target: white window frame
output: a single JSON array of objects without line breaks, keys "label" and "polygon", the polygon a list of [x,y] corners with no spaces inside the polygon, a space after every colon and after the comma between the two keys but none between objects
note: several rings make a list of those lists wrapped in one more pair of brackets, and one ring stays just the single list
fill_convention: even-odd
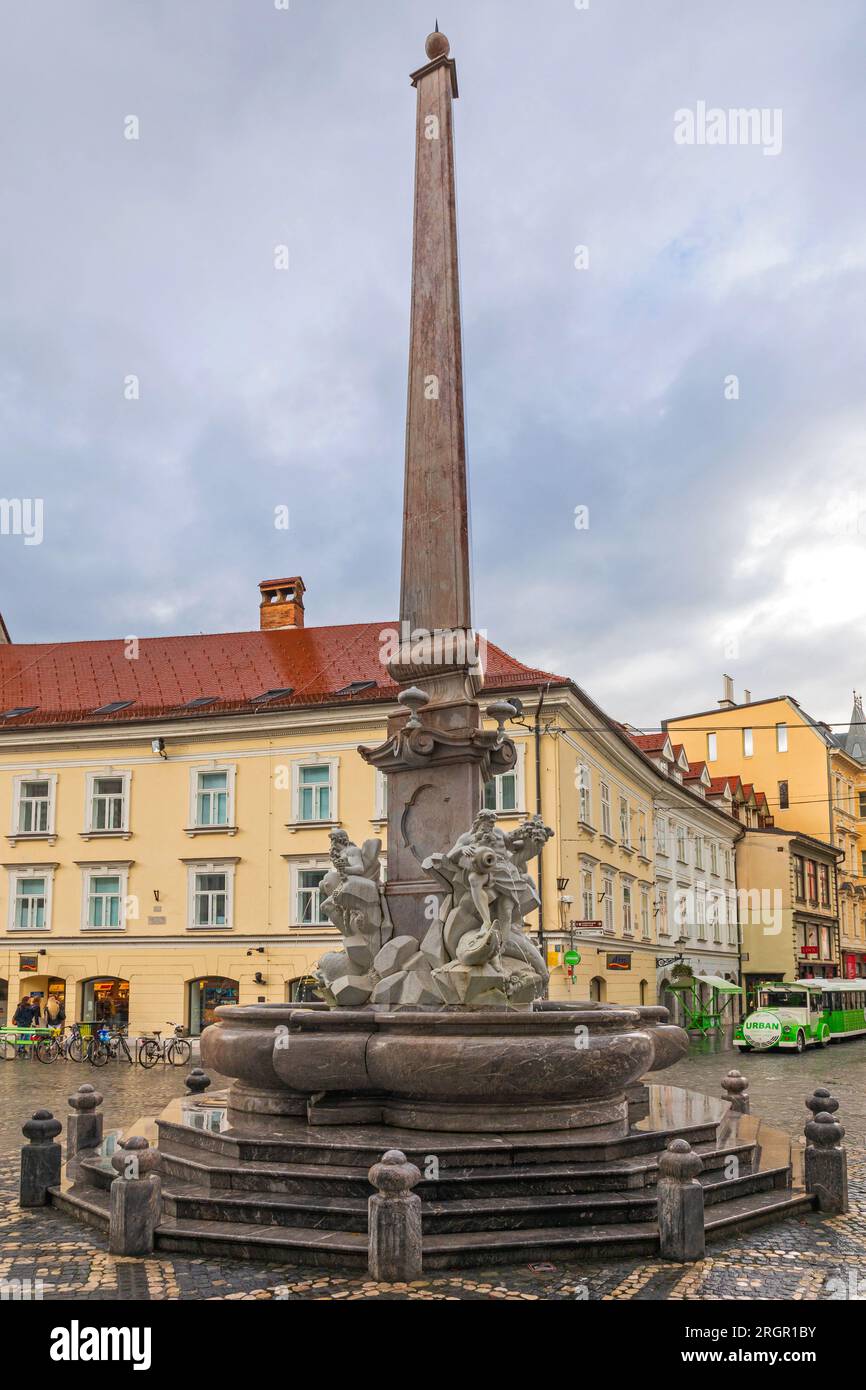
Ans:
[{"label": "white window frame", "polygon": [[719,848],[717,842],[710,840],[710,864],[711,872],[714,876],[718,876],[719,872]]},{"label": "white window frame", "polygon": [[585,825],[592,826],[592,784],[591,769],[587,763],[578,763],[577,768],[578,796],[579,795],[578,820]]},{"label": "white window frame", "polygon": [[[110,769],[86,772],[85,834],[101,837],[128,836],[129,831],[131,773],[128,771],[121,771]],[[122,784],[122,812],[120,828],[98,829],[94,824],[94,802],[96,781],[108,779],[120,780]]]},{"label": "white window frame", "polygon": [[604,934],[615,935],[615,905],[614,901],[615,887],[615,874],[611,871],[604,871],[602,877],[603,902],[602,906],[603,910],[602,915]]},{"label": "white window frame", "polygon": [[588,921],[598,920],[596,916],[595,881],[593,865],[583,862],[580,866],[580,900],[581,916],[583,920]]},{"label": "white window frame", "polygon": [[742,731],[743,737],[743,757],[752,757],[754,754],[754,732],[752,727],[744,727]]},{"label": "white window frame", "polygon": [[642,810],[638,810],[638,854],[645,860],[648,856],[647,819],[646,812]]},{"label": "white window frame", "polygon": [[[206,861],[187,862],[187,930],[199,935],[211,932],[224,933],[232,931],[235,925],[235,878],[236,860],[215,859]],[[205,925],[195,922],[196,879],[199,874],[225,874],[226,920],[224,925],[210,924]]]},{"label": "white window frame", "polygon": [[[516,745],[517,758],[514,767],[505,773],[497,774],[493,778],[496,794],[496,803],[494,808],[497,816],[509,817],[514,816],[522,817],[526,815],[525,796],[525,746],[522,742]],[[508,809],[502,809],[501,789],[504,777],[514,777],[515,807]],[[482,806],[486,805],[482,793]]]},{"label": "white window frame", "polygon": [[676,845],[676,858],[679,863],[688,864],[688,838],[686,830],[683,825],[677,825],[675,833]]},{"label": "white window frame", "polygon": [[[295,760],[292,764],[292,825],[297,827],[332,826],[339,823],[338,795],[339,791],[339,757],[306,756]],[[329,782],[330,798],[329,815],[327,819],[302,819],[300,815],[301,771],[307,767],[324,767],[329,768]]]},{"label": "white window frame", "polygon": [[655,848],[657,853],[667,855],[669,851],[668,844],[668,822],[666,817],[662,816],[655,817]]},{"label": "white window frame", "polygon": [[651,931],[649,886],[642,883],[640,886],[640,912],[641,934],[642,938],[646,940],[651,939],[652,934]]},{"label": "white window frame", "polygon": [[705,889],[701,886],[697,886],[694,891],[695,895],[695,915],[697,940],[702,941],[707,941],[707,901]]},{"label": "white window frame", "polygon": [[634,936],[634,917],[633,884],[632,880],[623,879],[621,885],[622,925],[623,936]]},{"label": "white window frame", "polygon": [[670,937],[669,885],[665,882],[658,882],[657,887],[657,937]]},{"label": "white window frame", "polygon": [[[237,830],[236,813],[236,765],[212,762],[207,764],[196,764],[190,768],[188,824],[187,829],[188,833],[231,833]],[[198,820],[199,777],[210,774],[226,774],[227,820],[225,824],[200,824]]]},{"label": "white window frame", "polygon": [[[298,907],[301,888],[300,875],[305,872],[326,872],[333,866],[328,858],[321,857],[290,862],[289,927],[309,930],[323,927],[333,929],[333,924],[321,916],[318,922],[302,923],[299,919]],[[320,907],[322,899],[320,894]]]},{"label": "white window frame", "polygon": [[[9,931],[22,935],[32,932],[41,935],[51,930],[52,920],[53,882],[56,865],[35,864],[18,866],[7,871],[8,889],[8,913],[7,926]],[[16,925],[16,910],[18,895],[18,881],[30,878],[42,878],[45,882],[44,927],[20,927]]]},{"label": "white window frame", "polygon": [[374,822],[387,822],[387,779],[381,770],[375,768],[374,811]]},{"label": "white window frame", "polygon": [[702,870],[704,866],[704,853],[703,855],[704,844],[703,837],[699,835],[695,835],[694,842],[694,864],[696,868]]},{"label": "white window frame", "polygon": [[613,839],[612,832],[610,785],[603,779],[600,783],[601,825],[601,833],[609,839]]},{"label": "white window frame", "polygon": [[717,744],[717,735],[714,731],[707,734],[707,762],[716,762],[718,757]]},{"label": "white window frame", "polygon": [[788,726],[786,722],[781,722],[776,724],[776,751],[779,753],[788,753]]},{"label": "white window frame", "polygon": [[[13,846],[17,839],[47,839],[52,840],[56,838],[55,824],[56,820],[57,774],[36,771],[18,775],[13,780],[13,793],[12,816],[9,839]],[[45,830],[27,831],[19,829],[21,818],[23,784],[32,782],[48,782],[47,826]]]},{"label": "white window frame", "polygon": [[[108,863],[82,866],[81,930],[83,934],[105,934],[125,931],[127,923],[127,913],[126,908],[128,897],[129,864]],[[89,910],[91,894],[91,881],[99,877],[117,877],[119,881],[119,923],[115,926],[96,926],[89,923]]]},{"label": "white window frame", "polygon": [[628,848],[632,848],[631,836],[631,809],[629,801],[627,797],[620,793],[619,798],[619,822],[620,842],[623,847]]}]

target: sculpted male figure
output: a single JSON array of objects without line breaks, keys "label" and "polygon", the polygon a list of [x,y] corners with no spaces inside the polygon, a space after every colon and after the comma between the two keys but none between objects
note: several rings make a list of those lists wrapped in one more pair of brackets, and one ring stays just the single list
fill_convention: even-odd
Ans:
[{"label": "sculpted male figure", "polygon": [[525,863],[538,852],[552,834],[537,815],[506,835],[495,825],[495,813],[486,809],[479,812],[471,829],[460,836],[453,847],[445,855],[435,854],[423,866],[446,883],[451,893],[451,904],[441,929],[442,954],[447,961],[458,958],[460,944],[469,932],[477,933],[481,929],[493,929],[498,940],[490,945],[501,955],[519,960],[532,968],[539,977],[541,989],[550,977],[542,955],[523,933],[522,918],[539,904],[538,892],[532,879],[525,871]]}]

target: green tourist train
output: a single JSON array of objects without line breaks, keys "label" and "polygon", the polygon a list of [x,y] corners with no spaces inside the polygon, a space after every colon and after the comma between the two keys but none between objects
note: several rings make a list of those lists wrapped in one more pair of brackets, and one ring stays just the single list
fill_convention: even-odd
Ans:
[{"label": "green tourist train", "polygon": [[732,1042],[734,1046],[746,1051],[776,1048],[794,1050],[801,1054],[808,1046],[827,1046],[831,1041],[866,1034],[866,980],[813,979],[790,982],[767,982],[758,987],[757,1007],[735,1026]]}]

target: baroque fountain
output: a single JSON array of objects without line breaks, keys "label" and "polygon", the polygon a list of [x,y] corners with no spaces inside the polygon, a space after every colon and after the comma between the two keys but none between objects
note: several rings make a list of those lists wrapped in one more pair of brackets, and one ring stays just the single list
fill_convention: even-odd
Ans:
[{"label": "baroque fountain", "polygon": [[[481,806],[483,782],[515,765],[516,751],[505,726],[516,711],[502,699],[480,708],[482,677],[471,612],[452,104],[458,84],[447,38],[437,31],[427,39],[427,62],[411,76],[417,95],[416,179],[400,626],[388,671],[399,692],[383,744],[358,750],[387,783],[387,876],[382,882],[378,839],[356,845],[342,829],[333,831],[324,909],[341,940],[318,964],[319,1004],[222,1007],[202,1038],[202,1064],[233,1080],[228,1092],[175,1102],[157,1120],[164,1207],[156,1248],[230,1253],[325,1265],[365,1264],[369,1168],[388,1150],[400,1149],[420,1168],[425,1263],[428,1267],[509,1261],[561,1251],[600,1253],[658,1249],[656,1182],[659,1157],[673,1139],[687,1140],[701,1157],[709,1231],[792,1206],[790,1153],[760,1137],[758,1123],[707,1097],[640,1081],[684,1057],[688,1040],[663,1008],[546,1002],[548,970],[525,925],[539,902],[531,865],[553,832],[535,815],[507,834]],[[97,1219],[113,1174],[104,1155],[82,1156],[62,1199]]]}]

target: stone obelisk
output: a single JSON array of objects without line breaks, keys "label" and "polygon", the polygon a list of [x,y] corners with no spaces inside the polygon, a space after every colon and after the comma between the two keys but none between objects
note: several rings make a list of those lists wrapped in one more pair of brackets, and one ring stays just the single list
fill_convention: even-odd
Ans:
[{"label": "stone obelisk", "polygon": [[452,101],[457,95],[456,65],[449,55],[449,40],[437,30],[426,40],[429,63],[411,76],[418,93],[417,111],[413,259],[400,612],[402,629],[464,634],[471,626],[465,434]]},{"label": "stone obelisk", "polygon": [[470,825],[480,806],[483,781],[515,764],[514,746],[502,731],[484,732],[476,696],[481,685],[480,655],[471,625],[469,545],[452,101],[457,95],[456,68],[447,38],[438,29],[426,41],[427,63],[410,76],[417,93],[414,229],[400,611],[400,629],[389,655],[388,670],[402,688],[400,712],[389,719],[388,740],[377,748],[361,748],[362,755],[386,775],[388,803],[388,868],[386,892],[396,934],[423,937],[429,923],[434,885],[420,865],[430,852],[449,848]]}]

